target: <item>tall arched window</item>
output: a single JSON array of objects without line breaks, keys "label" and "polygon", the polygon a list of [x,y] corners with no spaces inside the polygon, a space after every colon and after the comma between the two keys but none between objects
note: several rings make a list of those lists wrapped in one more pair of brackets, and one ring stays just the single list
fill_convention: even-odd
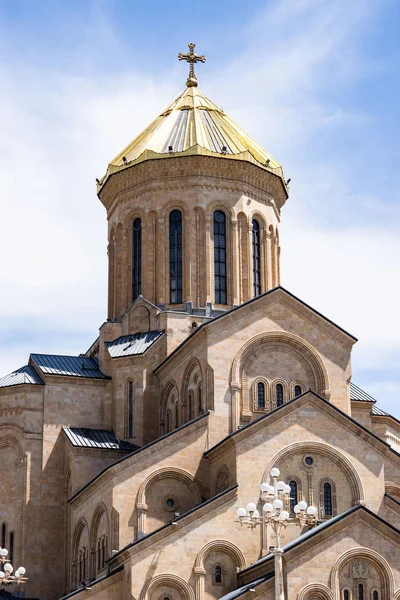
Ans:
[{"label": "tall arched window", "polygon": [[178,210],[174,210],[170,213],[169,220],[169,237],[170,269],[170,304],[181,304],[183,300],[183,289],[182,274],[183,270],[182,247],[182,213]]},{"label": "tall arched window", "polygon": [[372,600],[379,600],[379,592],[376,590],[373,591]]},{"label": "tall arched window", "polygon": [[178,402],[176,402],[175,409],[175,428],[178,428],[179,426],[179,409]]},{"label": "tall arched window", "polygon": [[126,432],[126,436],[129,438],[133,437],[134,431],[134,405],[133,407],[134,399],[134,385],[133,381],[128,381],[127,398],[127,409],[126,413],[127,421]]},{"label": "tall arched window", "polygon": [[298,493],[297,483],[294,479],[289,482],[290,490],[290,513],[294,515],[294,508],[297,503]]},{"label": "tall arched window", "polygon": [[343,600],[350,600],[350,597],[349,590],[345,589],[343,592]]},{"label": "tall arched window", "polygon": [[188,417],[189,421],[193,419],[194,415],[193,414],[194,407],[193,396],[193,390],[189,391],[188,402]]},{"label": "tall arched window", "polygon": [[215,583],[222,583],[222,570],[221,566],[217,565],[215,568]]},{"label": "tall arched window", "polygon": [[2,541],[1,544],[2,548],[5,548],[7,543],[6,540],[7,528],[6,523],[2,523],[2,533],[1,537]]},{"label": "tall arched window", "polygon": [[167,410],[166,415],[166,433],[169,433],[171,430],[171,411],[169,410]]},{"label": "tall arched window", "polygon": [[360,583],[358,586],[358,600],[364,600],[364,588],[363,584]]},{"label": "tall arched window", "polygon": [[133,222],[132,255],[132,300],[134,300],[141,294],[142,264],[142,223],[140,218],[136,218]]},{"label": "tall arched window", "polygon": [[227,297],[226,248],[226,220],[225,213],[220,210],[214,211],[214,281],[215,303],[218,304],[227,304]]},{"label": "tall arched window", "polygon": [[283,403],[283,385],[279,383],[277,384],[276,385],[276,407],[278,407],[282,405]]},{"label": "tall arched window", "polygon": [[14,532],[12,531],[10,532],[9,541],[9,561],[12,563],[14,560],[14,538],[15,540]]},{"label": "tall arched window", "polygon": [[295,385],[294,390],[294,396],[296,397],[302,394],[302,389],[300,385]]},{"label": "tall arched window", "polygon": [[325,481],[323,489],[324,499],[324,515],[327,516],[331,516],[332,514],[332,487],[330,483]]},{"label": "tall arched window", "polygon": [[257,387],[257,407],[261,409],[265,409],[265,384],[262,382],[258,382]]},{"label": "tall arched window", "polygon": [[201,383],[199,383],[198,388],[198,413],[199,415],[203,413],[202,400],[202,394]]},{"label": "tall arched window", "polygon": [[253,279],[253,298],[261,294],[261,277],[260,254],[260,229],[259,224],[257,220],[253,219],[252,224],[252,257]]}]

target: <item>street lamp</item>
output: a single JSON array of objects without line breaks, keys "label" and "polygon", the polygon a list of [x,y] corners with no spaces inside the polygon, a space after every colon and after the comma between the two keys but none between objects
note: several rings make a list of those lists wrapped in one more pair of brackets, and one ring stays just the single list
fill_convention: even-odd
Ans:
[{"label": "street lamp", "polygon": [[25,577],[26,569],[22,566],[17,569],[13,575],[14,570],[11,563],[7,561],[8,554],[8,550],[5,548],[0,548],[0,561],[2,568],[0,571],[0,586],[10,584],[19,585],[25,583],[28,579]]},{"label": "street lamp", "polygon": [[317,522],[316,515],[318,510],[313,506],[308,506],[305,501],[298,502],[294,507],[294,518],[290,514],[290,493],[291,489],[289,485],[282,481],[277,481],[280,474],[279,469],[275,467],[271,470],[270,477],[272,484],[264,483],[260,484],[260,497],[263,507],[261,516],[255,504],[251,502],[247,504],[246,508],[238,508],[236,512],[238,518],[238,522],[242,525],[252,529],[262,524],[271,526],[276,543],[272,553],[274,555],[275,569],[275,600],[284,600],[282,569],[282,559],[283,551],[281,547],[281,539],[283,536],[280,529],[285,528],[289,525],[307,525],[314,526]]}]

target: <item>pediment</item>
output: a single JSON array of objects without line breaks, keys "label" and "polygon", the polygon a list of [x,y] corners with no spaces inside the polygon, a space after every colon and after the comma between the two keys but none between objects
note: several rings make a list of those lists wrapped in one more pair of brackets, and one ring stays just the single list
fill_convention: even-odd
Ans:
[{"label": "pediment", "polygon": [[160,309],[141,295],[140,295],[125,312],[122,316],[122,328],[124,335],[151,331],[157,329],[157,319]]}]

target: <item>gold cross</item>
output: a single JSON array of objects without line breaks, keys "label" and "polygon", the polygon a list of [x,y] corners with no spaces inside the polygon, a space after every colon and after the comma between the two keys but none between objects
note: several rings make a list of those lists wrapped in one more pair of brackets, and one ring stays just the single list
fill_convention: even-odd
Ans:
[{"label": "gold cross", "polygon": [[189,52],[186,54],[178,53],[178,60],[184,60],[190,63],[190,67],[189,76],[186,83],[187,87],[196,87],[198,84],[197,79],[194,72],[194,64],[198,62],[204,63],[206,61],[206,57],[204,55],[200,56],[194,52],[195,44],[193,43],[188,43]]}]

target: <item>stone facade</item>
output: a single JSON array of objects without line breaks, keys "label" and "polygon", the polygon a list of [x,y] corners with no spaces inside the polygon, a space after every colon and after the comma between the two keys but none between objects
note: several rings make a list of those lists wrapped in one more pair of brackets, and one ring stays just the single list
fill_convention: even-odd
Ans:
[{"label": "stone facade", "polygon": [[[202,151],[198,146],[187,152],[157,155],[146,150],[138,162],[115,167],[107,179],[99,183],[99,196],[107,211],[109,262],[109,311],[96,341],[82,357],[50,357],[52,370],[32,355],[27,366],[0,381],[0,450],[3,469],[0,491],[2,511],[2,545],[12,546],[13,563],[27,566],[26,597],[53,600],[67,594],[95,600],[208,600],[227,597],[274,599],[274,564],[268,549],[275,544],[269,526],[253,531],[239,528],[234,511],[252,499],[261,508],[259,485],[268,480],[271,467],[278,467],[284,480],[295,482],[297,497],[316,507],[319,524],[315,529],[291,527],[286,532],[283,566],[285,600],[390,600],[400,597],[400,461],[400,423],[375,407],[373,398],[351,396],[351,351],[356,339],[280,286],[279,221],[287,189],[280,176],[244,153],[237,157]],[[171,245],[170,216],[173,209],[181,212],[181,302],[171,302]],[[226,300],[217,304],[215,211],[224,213],[224,256]],[[138,278],[138,239],[140,243],[140,293],[134,293],[134,277]],[[134,243],[133,225],[140,218],[141,235]],[[330,505],[324,501],[324,485],[329,484]]]}]

